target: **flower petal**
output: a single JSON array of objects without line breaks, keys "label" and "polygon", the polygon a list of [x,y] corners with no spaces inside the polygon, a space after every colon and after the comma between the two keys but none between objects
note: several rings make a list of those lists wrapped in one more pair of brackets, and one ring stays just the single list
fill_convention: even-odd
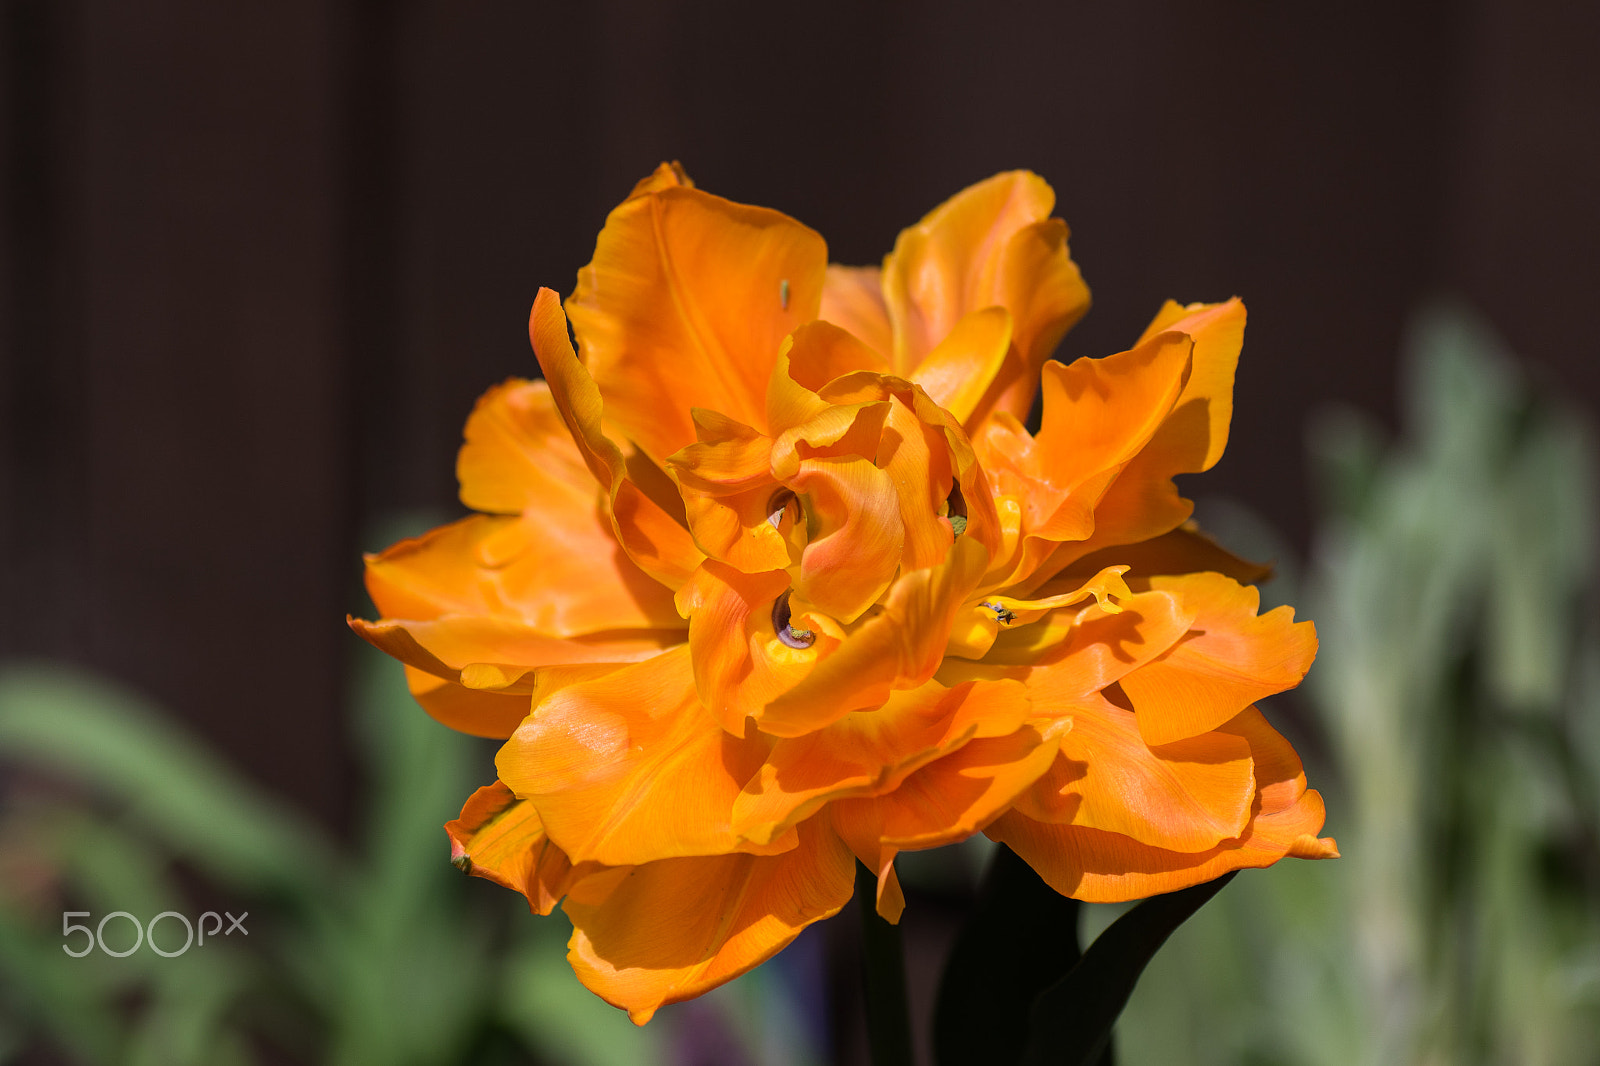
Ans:
[{"label": "flower petal", "polygon": [[[550,636],[573,636],[607,630],[681,626],[670,591],[636,567],[621,548],[593,498],[567,509],[552,495],[550,508],[521,517],[473,516],[397,544],[381,554],[367,557],[367,588],[382,615],[427,620],[447,613],[492,615],[516,620]],[[573,559],[585,560],[582,569],[571,565]]]},{"label": "flower petal", "polygon": [[782,571],[748,574],[709,559],[680,593],[680,602],[690,619],[689,643],[696,687],[703,705],[728,733],[743,737],[746,715],[755,714],[808,674],[815,664],[838,645],[839,639],[801,611],[791,614],[791,628],[811,630],[815,642],[805,647],[792,647],[780,638],[773,624],[774,603],[789,589],[788,575]]},{"label": "flower petal", "polygon": [[1073,714],[1074,730],[1062,740],[1061,754],[1051,769],[1017,804],[1017,809],[1035,820],[1066,823],[1119,833],[1141,843],[1174,851],[1200,853],[1240,834],[1248,822],[1256,792],[1250,744],[1239,736],[1215,731],[1151,749],[1140,736],[1134,715],[1098,697],[1086,700]]},{"label": "flower petal", "polygon": [[894,330],[893,367],[905,377],[969,312],[1002,303],[999,290],[1001,263],[1009,239],[1024,227],[1047,217],[1054,204],[1054,192],[1038,175],[1017,171],[997,175],[963,190],[899,235],[893,252],[885,260],[882,285],[886,305]]},{"label": "flower petal", "polygon": [[966,422],[985,395],[1004,361],[1012,342],[1012,319],[1004,307],[989,307],[971,312],[957,321],[949,333],[926,355],[908,377],[923,388],[935,403],[951,412],[959,422]]},{"label": "flower petal", "polygon": [[844,375],[862,371],[877,373],[889,370],[886,359],[851,333],[827,321],[817,321],[800,326],[782,345],[768,384],[767,401],[768,425],[776,435],[810,421],[826,410],[830,405],[817,395],[829,383]]},{"label": "flower petal", "polygon": [[689,411],[696,407],[713,409],[754,427],[764,428],[766,387],[782,339],[799,325],[817,317],[826,265],[826,247],[820,235],[776,211],[737,204],[692,188],[670,187],[630,199],[611,212],[597,243],[593,260],[581,272],[568,310],[588,367],[604,399],[607,414],[658,463],[695,439]]},{"label": "flower petal", "polygon": [[988,827],[987,836],[1010,847],[1059,893],[1090,902],[1116,902],[1174,891],[1215,878],[1232,869],[1269,866],[1282,857],[1329,858],[1339,855],[1333,839],[1317,837],[1325,816],[1319,793],[1305,789],[1303,770],[1291,747],[1251,708],[1223,728],[1249,741],[1259,791],[1252,819],[1242,836],[1200,853],[1185,853],[1150,847],[1122,835],[1098,829],[1036,821],[1017,811],[1008,812]]},{"label": "flower petal", "polygon": [[788,945],[807,925],[838,913],[854,892],[854,858],[824,820],[814,819],[800,825],[797,846],[779,856],[727,855],[662,860],[632,869],[623,876],[601,875],[574,885],[562,908],[575,925],[568,958],[583,984],[614,1005],[626,1009],[636,1024],[644,1025],[661,1005],[692,998],[755,967]]},{"label": "flower petal", "polygon": [[800,460],[798,472],[786,483],[801,496],[810,531],[794,585],[796,594],[842,622],[850,623],[877,600],[899,569],[905,541],[905,531],[892,478],[869,459],[825,456]]},{"label": "flower petal", "polygon": [[[818,317],[847,331],[870,348],[886,357],[893,351],[893,338],[882,288],[882,273],[879,267],[853,267],[829,264],[826,271],[821,303]],[[886,373],[889,369],[886,359],[882,368]]]},{"label": "flower petal", "polygon": [[476,790],[465,805],[459,818],[444,825],[452,845],[452,862],[468,874],[484,878],[525,895],[534,914],[549,915],[575,879],[574,867],[564,854],[547,839],[534,805],[518,798],[499,780]]},{"label": "flower petal", "polygon": [[1150,578],[1152,588],[1174,593],[1194,620],[1188,633],[1163,654],[1120,679],[1136,713],[1139,730],[1149,745],[1164,745],[1213,730],[1256,701],[1300,684],[1318,650],[1315,628],[1310,621],[1295,623],[1293,607],[1283,606],[1258,617],[1259,592],[1213,572]]},{"label": "flower petal", "polygon": [[974,740],[912,773],[892,791],[874,797],[837,800],[830,808],[841,833],[854,847],[873,840],[882,849],[913,850],[941,846],[963,840],[986,827],[1052,765],[1062,736],[1070,732],[1072,722],[1066,719],[1036,722],[1003,736]]},{"label": "flower petal", "polygon": [[475,690],[407,664],[404,668],[409,691],[431,717],[452,729],[475,736],[504,739],[509,737],[532,710],[532,700],[525,694]]},{"label": "flower petal", "polygon": [[535,801],[548,834],[575,861],[595,861],[610,866],[634,865],[665,858],[739,851],[779,851],[793,846],[792,838],[764,848],[741,842],[730,826],[731,809],[742,788],[757,772],[771,742],[756,734],[744,741],[724,731],[698,701],[687,648],[679,648],[596,679],[568,686],[546,698],[499,752],[496,763],[500,778],[520,797]]},{"label": "flower petal", "polygon": [[601,425],[608,410],[594,381],[573,351],[558,296],[550,289],[540,289],[530,316],[530,338],[553,397],[578,449],[596,480],[609,493],[612,527],[617,539],[638,567],[673,590],[680,586],[703,557],[684,526],[627,475],[627,462],[620,447],[606,435]]},{"label": "flower petal", "polygon": [[929,679],[939,666],[955,614],[980,577],[987,562],[987,554],[976,541],[958,538],[944,564],[904,575],[894,583],[878,613],[861,623],[833,653],[820,661],[804,679],[765,708],[757,718],[763,732],[780,737],[798,736],[820,729],[853,710],[881,706],[893,690],[917,687]]},{"label": "flower petal", "polygon": [[478,401],[465,427],[465,442],[458,455],[456,468],[462,504],[486,513],[515,515],[535,506],[540,511],[595,511],[599,488],[567,430],[546,382],[512,379],[487,391]]},{"label": "flower petal", "polygon": [[812,734],[777,741],[762,768],[735,803],[734,825],[741,834],[756,841],[770,840],[818,810],[831,799],[890,791],[916,769],[976,738],[1016,732],[1028,715],[1029,703],[1024,687],[1014,681],[969,682],[949,690],[935,682],[892,693],[881,708],[851,713]]}]

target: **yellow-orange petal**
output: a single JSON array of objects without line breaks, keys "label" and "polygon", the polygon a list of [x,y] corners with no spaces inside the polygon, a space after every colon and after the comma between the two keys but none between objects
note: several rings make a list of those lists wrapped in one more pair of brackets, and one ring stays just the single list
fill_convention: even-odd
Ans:
[{"label": "yellow-orange petal", "polygon": [[621,448],[605,434],[602,423],[608,412],[597,385],[572,348],[558,295],[548,289],[540,289],[530,316],[530,337],[553,398],[586,465],[609,496],[612,528],[617,540],[639,568],[673,590],[680,586],[703,557],[685,528],[647,492],[627,476],[627,462]]},{"label": "yellow-orange petal", "polygon": [[1259,591],[1212,572],[1151,578],[1150,587],[1175,594],[1194,619],[1187,634],[1163,654],[1120,679],[1137,715],[1139,730],[1148,744],[1161,745],[1202,734],[1225,723],[1255,701],[1298,685],[1316,656],[1316,629],[1310,621],[1294,622],[1294,609],[1285,605],[1258,617]]},{"label": "yellow-orange petal", "polygon": [[1012,666],[1028,668],[1026,679],[1034,699],[1073,705],[1079,698],[1098,692],[1168,649],[1188,631],[1191,619],[1173,594],[1151,591],[1117,599],[1122,611],[1109,614],[1100,603],[1057,609],[1038,622],[1001,632],[980,666]]},{"label": "yellow-orange petal", "polygon": [[1201,853],[1187,853],[1155,848],[1104,830],[1036,821],[1013,809],[987,828],[989,837],[1010,847],[1059,893],[1090,902],[1117,902],[1173,891],[1216,878],[1233,869],[1269,866],[1282,857],[1329,858],[1339,855],[1334,839],[1317,837],[1326,815],[1318,792],[1306,789],[1301,763],[1289,745],[1251,708],[1222,729],[1249,740],[1258,790],[1252,819],[1242,835]]},{"label": "yellow-orange petal", "polygon": [[1085,700],[1073,713],[1074,730],[1063,739],[1060,756],[1047,774],[1015,806],[1036,820],[1066,823],[1114,832],[1154,847],[1183,852],[1202,852],[1240,834],[1248,822],[1256,790],[1250,744],[1241,736],[1216,731],[1153,748],[1142,740],[1132,714],[1098,697]]},{"label": "yellow-orange petal", "polygon": [[768,383],[767,402],[768,425],[775,435],[815,419],[830,405],[816,395],[829,383],[844,375],[859,372],[879,373],[888,371],[887,359],[851,333],[826,320],[801,325],[781,346]]},{"label": "yellow-orange petal", "polygon": [[519,799],[499,780],[476,790],[463,807],[460,816],[444,825],[451,843],[451,861],[468,874],[484,878],[525,895],[534,914],[549,915],[575,879],[574,868],[564,853],[548,840],[536,810],[530,802]]},{"label": "yellow-orange petal", "polygon": [[825,612],[848,624],[875,602],[899,570],[906,538],[893,479],[869,459],[822,456],[801,460],[788,486],[801,495],[809,532],[794,584],[796,594]]},{"label": "yellow-orange petal", "polygon": [[885,356],[883,370],[888,371],[887,357],[893,350],[893,337],[882,289],[882,273],[879,267],[856,267],[828,264],[818,318],[845,329],[869,347]]},{"label": "yellow-orange petal", "polygon": [[530,508],[595,512],[600,489],[566,427],[546,382],[512,379],[485,392],[466,422],[464,443],[458,455],[456,467],[462,503],[480,512],[514,515]]},{"label": "yellow-orange petal", "polygon": [[958,320],[947,335],[927,354],[908,377],[924,389],[935,403],[949,411],[960,422],[966,422],[988,390],[1006,357],[1012,341],[1013,324],[1009,312],[1004,307],[988,307],[972,311]]},{"label": "yellow-orange petal", "polygon": [[1134,349],[1101,359],[1079,359],[1067,367],[1053,361],[1045,364],[1043,378],[1043,418],[1037,438],[1041,478],[1053,486],[1068,490],[1073,505],[1069,513],[1057,504],[1058,515],[1035,514],[1037,534],[1055,540],[1081,539],[1095,528],[1094,508],[1117,473],[1144,448],[1166,418],[1180,394],[1190,371],[1192,341],[1180,334],[1162,334]]},{"label": "yellow-orange petal", "polygon": [[1234,378],[1246,323],[1246,308],[1237,297],[1223,303],[1180,305],[1169,299],[1140,338],[1141,344],[1164,332],[1175,332],[1190,336],[1194,343],[1193,370],[1174,409],[1146,450],[1144,461],[1154,469],[1170,474],[1208,471],[1220,458],[1226,446],[1231,419]]},{"label": "yellow-orange petal", "polygon": [[828,801],[848,796],[877,794],[894,788],[916,769],[972,740],[1015,732],[1029,715],[1029,699],[1021,683],[1006,681],[966,683],[949,690],[933,681],[916,688],[892,693],[881,708],[852,713],[813,733],[778,741],[760,770],[735,803],[734,825],[741,834],[757,841],[770,840],[820,809]]},{"label": "yellow-orange petal", "polygon": [[527,694],[474,690],[414,666],[406,665],[404,669],[410,693],[432,718],[452,729],[475,736],[503,739],[508,738],[532,709],[532,700]]},{"label": "yellow-orange petal", "polygon": [[746,573],[709,559],[680,592],[679,603],[690,621],[689,644],[696,687],[703,705],[727,732],[743,737],[746,719],[795,684],[839,644],[839,638],[816,623],[808,624],[803,607],[791,601],[790,629],[811,631],[814,643],[796,648],[782,640],[774,626],[774,605],[789,589],[788,575],[782,571]]},{"label": "yellow-orange petal", "polygon": [[1077,559],[1054,579],[1072,580],[1114,564],[1127,564],[1130,574],[1138,576],[1181,574],[1209,571],[1220,573],[1242,584],[1257,584],[1270,578],[1274,569],[1271,564],[1253,562],[1234,555],[1215,541],[1191,521],[1171,531],[1138,543],[1105,548]]},{"label": "yellow-orange petal", "polygon": [[853,895],[854,861],[849,850],[823,820],[814,819],[799,826],[797,847],[775,856],[729,855],[661,860],[619,875],[600,875],[575,884],[562,907],[575,926],[568,957],[582,983],[609,1002],[628,1011],[634,1023],[644,1025],[661,1005],[693,998],[755,967],[788,945],[806,926],[836,914]]},{"label": "yellow-orange petal", "polygon": [[630,199],[612,211],[597,241],[593,261],[579,272],[578,287],[566,306],[588,367],[604,399],[607,416],[659,463],[696,439],[689,413],[695,407],[714,409],[748,425],[764,429],[767,382],[783,338],[802,323],[814,319],[820,303],[827,251],[820,235],[777,211],[737,204],[692,188],[670,187]]},{"label": "yellow-orange petal", "polygon": [[999,285],[1005,249],[1013,235],[1023,228],[1047,217],[1054,204],[1054,192],[1038,175],[1017,171],[999,174],[963,190],[899,235],[892,253],[885,260],[882,281],[884,299],[894,331],[893,365],[896,373],[906,377],[951,331],[962,317],[972,311],[1003,303]]},{"label": "yellow-orange petal", "polygon": [[[538,668],[571,664],[637,662],[682,643],[686,635],[683,629],[609,631],[564,638],[554,637],[517,621],[499,617],[472,615],[448,615],[428,620],[384,619],[374,623],[352,618],[347,621],[359,635],[394,658],[445,679],[483,689],[532,693]],[[477,684],[462,678],[470,670],[479,678],[498,677]]]},{"label": "yellow-orange petal", "polygon": [[[670,591],[641,571],[624,552],[594,499],[568,509],[552,496],[550,508],[518,516],[470,516],[367,557],[367,589],[383,615],[424,620],[446,614],[482,614],[512,619],[552,636],[574,636],[606,630],[673,627],[680,624]],[[571,565],[581,558],[582,568]]]},{"label": "yellow-orange petal", "polygon": [[779,851],[794,846],[791,838],[763,848],[740,841],[729,824],[734,801],[761,765],[771,741],[755,734],[744,741],[727,733],[701,705],[695,690],[688,649],[684,646],[593,680],[568,686],[547,697],[502,748],[495,760],[500,777],[518,796],[535,801],[548,834],[574,861],[593,861],[612,866],[633,865],[665,858],[739,851]]},{"label": "yellow-orange petal", "polygon": [[1042,364],[1052,355],[1064,334],[1088,311],[1090,293],[1068,249],[1068,228],[1060,218],[1037,221],[1016,231],[1006,245],[997,282],[998,301],[1010,311],[1014,321],[1013,343],[985,395],[965,422],[974,427],[1001,413],[1026,419],[1034,397]]},{"label": "yellow-orange petal", "polygon": [[879,849],[914,850],[953,844],[980,831],[1008,808],[1049,767],[1056,756],[1061,737],[1070,732],[1073,723],[1068,718],[1051,721],[1037,720],[1007,735],[974,740],[909,774],[894,790],[874,797],[841,799],[829,806],[840,832],[854,846],[866,847],[866,841],[876,841]]},{"label": "yellow-orange petal", "polygon": [[975,586],[988,562],[982,545],[963,537],[956,540],[944,564],[900,576],[875,614],[859,624],[846,640],[787,693],[768,704],[757,718],[762,731],[778,737],[794,737],[823,728],[853,710],[881,706],[895,689],[915,688],[928,680],[939,666],[955,614]]}]

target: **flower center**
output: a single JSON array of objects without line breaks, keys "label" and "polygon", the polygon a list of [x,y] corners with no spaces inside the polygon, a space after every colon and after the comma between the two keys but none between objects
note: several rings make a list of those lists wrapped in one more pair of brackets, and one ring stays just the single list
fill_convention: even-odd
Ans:
[{"label": "flower center", "polygon": [[953,481],[951,489],[946,502],[948,519],[956,536],[964,534],[967,524],[967,511],[963,493],[958,481]]},{"label": "flower center", "polygon": [[793,492],[787,489],[781,489],[771,497],[767,506],[768,512],[767,520],[772,527],[781,530],[784,517],[793,508],[798,516],[799,501]]},{"label": "flower center", "polygon": [[815,641],[816,637],[813,631],[806,629],[794,629],[791,624],[790,591],[785,591],[774,603],[772,610],[772,623],[779,639],[789,647],[800,649],[810,647]]}]

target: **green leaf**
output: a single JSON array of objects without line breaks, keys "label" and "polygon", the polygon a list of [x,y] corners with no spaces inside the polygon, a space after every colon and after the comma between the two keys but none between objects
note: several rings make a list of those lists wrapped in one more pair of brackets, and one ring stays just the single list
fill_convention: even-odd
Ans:
[{"label": "green leaf", "polygon": [[46,666],[12,666],[0,671],[0,754],[44,767],[91,787],[124,807],[129,817],[208,874],[226,882],[255,888],[295,886],[307,897],[317,894],[306,885],[322,877],[336,860],[319,831],[286,808],[240,780],[237,775],[142,700],[123,689],[74,669]]},{"label": "green leaf", "polygon": [[1021,1061],[1022,1066],[1093,1066],[1109,1045],[1113,1026],[1132,993],[1141,973],[1172,932],[1236,876],[1232,872],[1216,880],[1144,901],[1103,932],[1068,973],[1038,996],[1031,1009],[1028,1039]]},{"label": "green leaf", "polygon": [[1014,1063],[1021,1056],[1027,1035],[1029,1008],[1045,988],[1066,975],[1081,958],[1077,932],[1079,903],[1054,891],[1010,848],[998,846],[984,881],[975,910],[960,932],[941,979],[934,1017],[934,1059],[942,1066],[981,1062]]}]

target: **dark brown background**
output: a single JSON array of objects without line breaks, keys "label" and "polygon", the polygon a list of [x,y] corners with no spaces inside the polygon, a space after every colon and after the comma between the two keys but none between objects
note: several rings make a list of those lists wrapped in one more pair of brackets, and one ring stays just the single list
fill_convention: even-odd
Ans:
[{"label": "dark brown background", "polygon": [[1103,355],[1127,346],[1162,299],[1247,298],[1251,317],[1230,454],[1203,487],[1243,499],[1303,541],[1309,522],[1302,447],[1308,411],[1337,397],[1393,418],[1396,350],[1407,310],[1437,291],[1463,292],[1584,403],[1600,401],[1591,308],[1600,289],[1600,6],[1588,0],[1339,5],[1292,2],[889,4],[612,0],[554,5],[514,0],[260,0],[0,0],[0,344],[1,653],[62,657],[102,668],[160,698],[264,783],[339,826],[353,803],[340,691],[354,641],[341,616],[360,607],[358,554],[377,519],[408,507],[453,513],[453,453],[473,397],[497,379],[534,371],[524,321],[539,284],[569,290],[608,209],[658,160],[680,158],[703,188],[784,209],[822,231],[838,261],[875,262],[903,226],[967,183],[1005,167],[1032,167],[1054,182],[1097,307],[1060,353]]}]

